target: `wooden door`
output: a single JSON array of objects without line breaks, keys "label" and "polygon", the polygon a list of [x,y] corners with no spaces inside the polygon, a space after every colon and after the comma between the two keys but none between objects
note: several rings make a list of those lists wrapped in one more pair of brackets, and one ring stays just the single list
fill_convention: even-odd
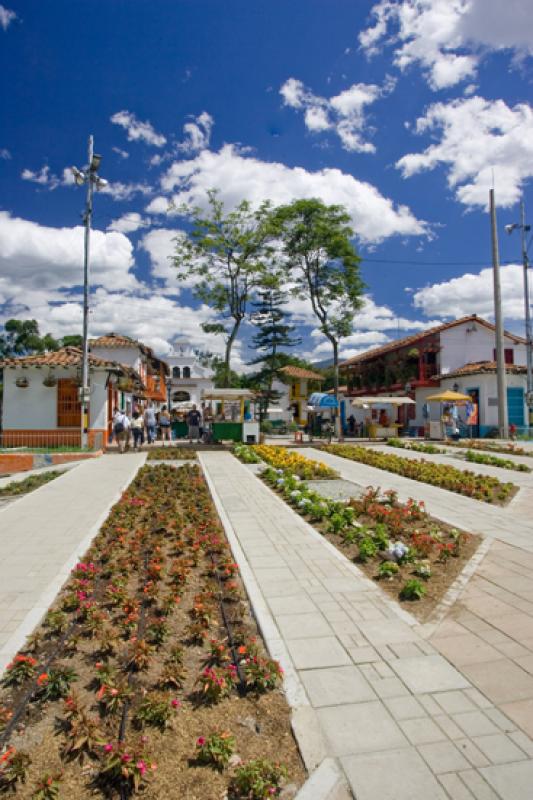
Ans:
[{"label": "wooden door", "polygon": [[79,427],[81,424],[81,406],[78,394],[78,385],[76,381],[71,379],[59,379],[57,385],[57,423],[58,427]]}]

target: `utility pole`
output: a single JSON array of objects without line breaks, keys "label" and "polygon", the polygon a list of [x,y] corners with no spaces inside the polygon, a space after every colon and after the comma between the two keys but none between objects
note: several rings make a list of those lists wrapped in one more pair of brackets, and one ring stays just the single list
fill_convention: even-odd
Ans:
[{"label": "utility pole", "polygon": [[526,403],[528,410],[528,416],[527,423],[529,428],[531,427],[533,410],[533,386],[532,363],[532,346],[533,346],[531,322],[528,270],[529,266],[527,248],[526,233],[530,231],[530,226],[525,223],[525,205],[522,198],[520,205],[521,219],[520,225],[521,231],[521,242],[523,269],[524,287],[525,319],[526,347],[527,380]]},{"label": "utility pole", "polygon": [[533,335],[532,337],[530,302],[529,287],[529,269],[527,248],[526,235],[531,230],[531,226],[525,223],[525,205],[522,198],[520,205],[520,223],[515,223],[505,226],[506,233],[510,234],[518,227],[521,232],[521,251],[523,267],[524,297],[525,319],[527,379],[526,402],[528,412],[527,425],[526,427],[529,433],[533,423],[533,386],[532,361]]},{"label": "utility pole", "polygon": [[497,231],[494,189],[490,189],[489,198],[491,222],[491,234],[493,269],[495,321],[496,347],[497,381],[498,413],[498,426],[500,438],[507,439],[508,433],[507,396],[505,362],[504,357],[504,340],[501,298],[499,254]]},{"label": "utility pole", "polygon": [[94,153],[93,136],[91,134],[88,141],[88,164],[83,170],[79,170],[75,167],[71,168],[77,186],[87,184],[86,208],[83,215],[84,227],[84,269],[83,300],[82,365],[81,386],[79,390],[79,395],[81,407],[81,447],[85,449],[88,445],[90,388],[89,375],[88,330],[89,308],[90,244],[91,223],[93,208],[93,196],[94,188],[102,188],[107,185],[107,181],[97,175],[101,160],[101,156]]}]

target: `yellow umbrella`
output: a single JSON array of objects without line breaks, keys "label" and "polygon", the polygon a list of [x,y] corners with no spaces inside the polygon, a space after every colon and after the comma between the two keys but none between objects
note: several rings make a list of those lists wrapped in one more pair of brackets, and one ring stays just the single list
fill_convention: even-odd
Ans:
[{"label": "yellow umbrella", "polygon": [[471,400],[470,396],[457,392],[450,390],[446,390],[441,393],[433,395],[426,397],[426,401],[433,401],[445,403],[447,402],[454,403],[462,402],[463,403]]}]

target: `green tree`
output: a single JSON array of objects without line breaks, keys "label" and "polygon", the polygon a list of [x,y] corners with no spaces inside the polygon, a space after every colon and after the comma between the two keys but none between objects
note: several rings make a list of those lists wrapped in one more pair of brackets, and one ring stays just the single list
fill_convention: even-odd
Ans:
[{"label": "green tree", "polygon": [[352,243],[354,232],[350,224],[350,217],[342,206],[333,205],[328,206],[318,199],[302,199],[276,209],[272,216],[273,231],[281,241],[293,295],[299,298],[307,298],[310,302],[321,332],[332,343],[335,397],[338,398],[338,357],[339,341],[351,334],[355,315],[362,305],[362,294],[364,285],[360,277],[359,266],[360,259]]},{"label": "green tree", "polygon": [[70,346],[80,348],[80,350],[83,346],[83,337],[80,335],[67,335],[61,338],[61,346],[64,347]]},{"label": "green tree", "polygon": [[262,417],[271,402],[279,398],[279,393],[273,392],[272,385],[276,373],[283,364],[281,348],[292,347],[301,344],[301,339],[292,335],[296,328],[287,322],[287,314],[283,307],[286,301],[286,296],[280,289],[267,287],[258,291],[258,300],[253,303],[254,310],[250,316],[250,320],[257,328],[257,332],[252,338],[252,342],[259,354],[250,364],[263,364],[263,368],[257,376],[263,395],[260,407]]},{"label": "green tree", "polygon": [[0,357],[4,358],[21,356],[44,352],[58,349],[59,345],[58,341],[48,333],[42,336],[39,332],[38,322],[35,320],[28,320],[8,319],[4,326],[4,332],[0,337]]},{"label": "green tree", "polygon": [[227,212],[215,191],[211,190],[208,194],[208,211],[198,208],[183,208],[182,212],[192,219],[191,233],[176,240],[176,250],[173,259],[180,280],[197,279],[194,295],[217,311],[222,322],[205,323],[201,326],[205,332],[223,335],[225,343],[224,370],[222,377],[222,386],[229,386],[232,349],[240,327],[247,314],[249,301],[256,288],[260,286],[271,269],[273,250],[268,244],[271,234],[269,224],[270,206],[267,201],[255,210],[248,201],[243,201],[232,211]]}]

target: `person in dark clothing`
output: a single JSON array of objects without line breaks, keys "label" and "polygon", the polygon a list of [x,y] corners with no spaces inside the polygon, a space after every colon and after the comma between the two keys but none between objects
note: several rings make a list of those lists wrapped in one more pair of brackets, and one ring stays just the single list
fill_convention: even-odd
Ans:
[{"label": "person in dark clothing", "polygon": [[198,443],[200,440],[200,429],[202,417],[200,412],[194,404],[192,408],[188,413],[187,418],[189,442],[192,443],[193,437]]}]

